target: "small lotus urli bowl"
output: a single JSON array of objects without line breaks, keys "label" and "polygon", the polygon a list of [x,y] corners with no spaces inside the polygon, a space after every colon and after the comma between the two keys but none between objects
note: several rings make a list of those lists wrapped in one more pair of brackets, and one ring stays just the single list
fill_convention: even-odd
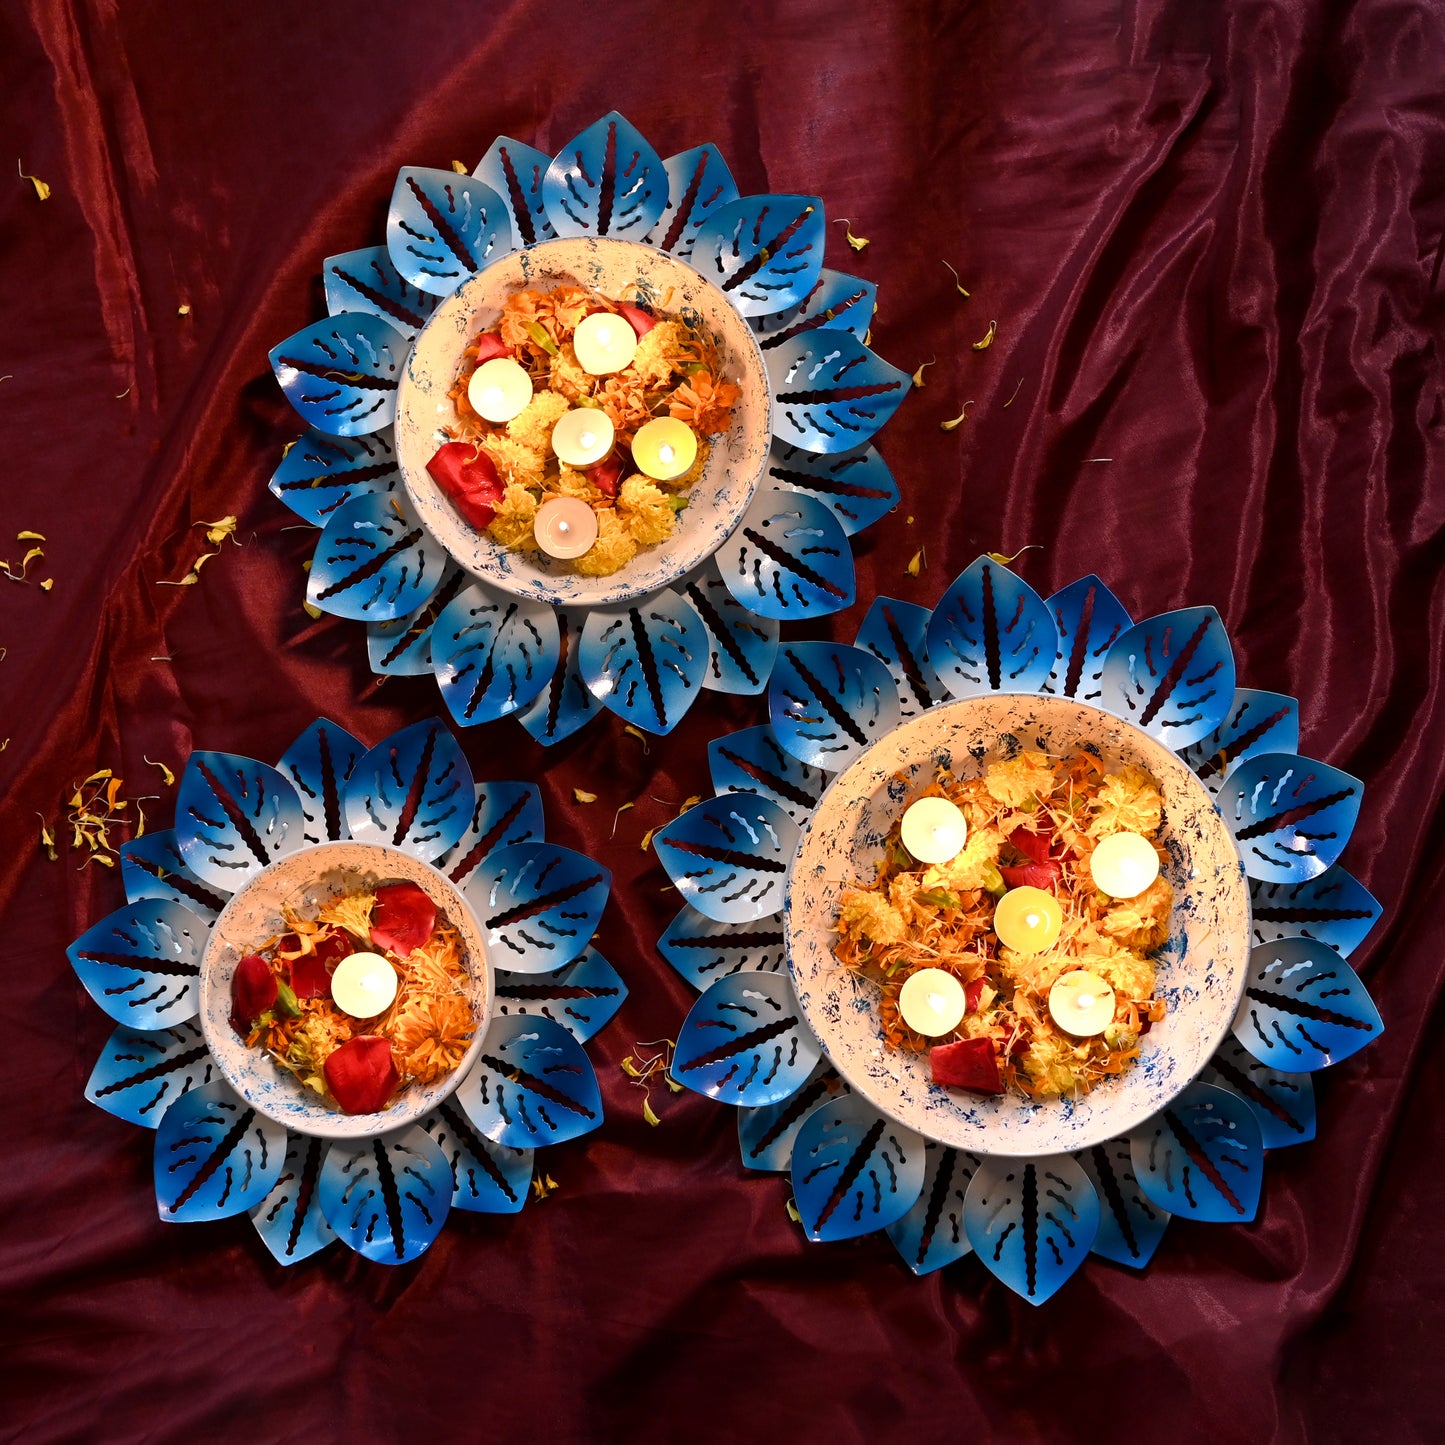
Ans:
[{"label": "small lotus urli bowl", "polygon": [[[460,892],[435,868],[396,848],[378,844],[335,841],[301,849],[268,866],[231,898],[214,926],[201,963],[200,1022],[206,1042],[228,1083],[254,1108],[298,1134],[337,1139],[368,1138],[399,1129],[425,1117],[454,1091],[473,1063],[481,1047],[493,1001],[493,982],[479,925]],[[459,934],[465,955],[475,1032],[460,1066],[431,1086],[410,1085],[386,1110],[349,1116],[275,1063],[261,1047],[249,1048],[230,1025],[232,976],[239,960],[267,940],[288,930],[283,910],[314,918],[321,907],[345,895],[395,882],[412,882],[424,890]]]}]

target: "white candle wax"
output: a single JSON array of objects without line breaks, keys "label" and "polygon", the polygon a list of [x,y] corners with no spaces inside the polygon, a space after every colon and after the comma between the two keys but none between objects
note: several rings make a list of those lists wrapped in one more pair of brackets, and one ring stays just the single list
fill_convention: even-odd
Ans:
[{"label": "white candle wax", "polygon": [[591,548],[598,534],[598,523],[592,508],[580,498],[563,496],[550,499],[539,508],[534,518],[534,535],[540,548],[551,557],[569,559],[581,556]]},{"label": "white candle wax", "polygon": [[606,413],[598,408],[578,407],[565,412],[554,426],[551,437],[553,449],[559,460],[575,468],[586,468],[602,460],[612,449],[615,433],[613,423]]},{"label": "white candle wax", "polygon": [[1105,979],[1087,970],[1074,970],[1060,976],[1050,990],[1048,1001],[1050,1014],[1058,1027],[1074,1037],[1091,1037],[1102,1033],[1114,1019],[1115,997],[1113,989]]},{"label": "white candle wax", "polygon": [[1159,874],[1159,860],[1154,846],[1144,836],[1131,832],[1120,832],[1105,837],[1095,848],[1089,860],[1089,869],[1097,888],[1110,896],[1123,899],[1133,898],[1146,890]]},{"label": "white candle wax", "polygon": [[899,995],[899,1010],[904,1022],[912,1029],[926,1036],[935,1037],[950,1033],[957,1028],[964,1016],[967,1006],[964,986],[955,976],[945,970],[929,968],[914,973],[904,982]]},{"label": "white candle wax", "polygon": [[637,347],[637,335],[630,323],[622,316],[599,311],[584,318],[574,330],[573,345],[579,365],[590,375],[608,375],[622,370],[631,362]]},{"label": "white candle wax", "polygon": [[396,995],[398,984],[396,970],[386,958],[377,953],[363,952],[350,955],[340,962],[331,977],[331,994],[336,1007],[354,1018],[369,1019],[381,1013],[390,1006]]},{"label": "white candle wax", "polygon": [[526,408],[533,396],[533,384],[526,370],[515,359],[496,357],[482,364],[473,374],[468,385],[468,399],[473,409],[486,420],[496,423],[508,422]]},{"label": "white candle wax", "polygon": [[634,461],[639,471],[655,480],[672,480],[685,474],[695,464],[698,448],[698,437],[683,421],[670,417],[660,417],[645,423],[634,436],[631,448]]},{"label": "white candle wax", "polygon": [[920,862],[933,864],[947,862],[956,856],[963,848],[967,837],[967,821],[961,810],[949,800],[939,797],[928,797],[917,800],[904,812],[901,825],[901,835],[904,846],[911,855]]}]

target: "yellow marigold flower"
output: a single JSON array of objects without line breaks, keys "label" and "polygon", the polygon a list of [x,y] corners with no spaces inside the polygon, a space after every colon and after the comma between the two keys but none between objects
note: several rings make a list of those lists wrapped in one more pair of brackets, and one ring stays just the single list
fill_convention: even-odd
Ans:
[{"label": "yellow marigold flower", "polygon": [[944,863],[929,866],[923,875],[922,886],[926,889],[942,888],[956,892],[988,887],[996,875],[996,863],[1004,840],[1002,834],[991,826],[970,829],[964,848],[958,855]]},{"label": "yellow marigold flower", "polygon": [[711,444],[705,437],[699,437],[697,454],[693,464],[686,473],[669,481],[668,485],[676,491],[684,491],[703,476],[711,449]]},{"label": "yellow marigold flower", "polygon": [[1094,972],[1109,982],[1120,999],[1144,1001],[1151,997],[1155,986],[1156,972],[1153,961],[1140,955],[1109,937],[1100,935],[1094,941],[1081,945],[1076,957],[1076,966]]},{"label": "yellow marigold flower", "polygon": [[650,545],[661,541],[673,534],[676,516],[666,495],[646,477],[635,474],[623,482],[617,500],[617,510],[634,540],[641,545]]},{"label": "yellow marigold flower", "polygon": [[578,497],[592,505],[603,501],[603,494],[586,472],[564,465],[560,467],[558,476],[549,486],[549,493],[557,495]]},{"label": "yellow marigold flower", "polygon": [[1167,880],[1160,876],[1141,894],[1134,898],[1117,901],[1104,916],[1099,925],[1102,932],[1131,950],[1150,952],[1162,946],[1169,936],[1173,891]]},{"label": "yellow marigold flower", "polygon": [[574,569],[581,575],[594,576],[612,575],[636,555],[637,544],[616,511],[610,509],[598,512],[599,535],[592,548],[573,562]]},{"label": "yellow marigold flower", "polygon": [[847,890],[842,895],[839,914],[840,931],[867,938],[876,944],[888,944],[905,942],[907,937],[907,926],[898,912],[877,893],[859,890]]},{"label": "yellow marigold flower", "polygon": [[536,392],[524,410],[505,425],[509,438],[545,458],[551,449],[551,432],[557,421],[571,407],[568,399],[554,391],[543,390]]},{"label": "yellow marigold flower", "polygon": [[1019,808],[1039,797],[1047,797],[1052,791],[1056,780],[1052,762],[1044,753],[1026,750],[1014,759],[991,764],[987,770],[985,781],[987,791],[991,797],[1008,807]]},{"label": "yellow marigold flower", "polygon": [[658,322],[639,340],[631,365],[644,385],[654,387],[664,384],[681,362],[686,341],[686,332],[680,323],[674,320]]},{"label": "yellow marigold flower", "polygon": [[461,996],[429,996],[418,998],[397,1020],[391,1038],[401,1071],[425,1085],[434,1082],[456,1068],[465,1054],[475,1030],[468,1002]]},{"label": "yellow marigold flower", "polygon": [[598,379],[588,374],[578,361],[572,343],[562,344],[558,356],[551,358],[549,383],[550,389],[572,402],[591,394]]},{"label": "yellow marigold flower", "polygon": [[480,446],[492,459],[504,484],[520,486],[537,490],[542,487],[545,469],[545,453],[534,450],[507,436],[489,435],[481,439]]},{"label": "yellow marigold flower", "polygon": [[514,483],[507,486],[494,518],[488,528],[489,534],[505,547],[514,550],[530,550],[536,547],[533,527],[538,504],[531,492],[524,487]]},{"label": "yellow marigold flower", "polygon": [[1144,769],[1129,764],[1118,771],[1107,775],[1091,805],[1092,817],[1088,827],[1089,835],[1096,839],[1121,831],[1132,831],[1149,837],[1159,828],[1162,816],[1162,798],[1156,780]]}]

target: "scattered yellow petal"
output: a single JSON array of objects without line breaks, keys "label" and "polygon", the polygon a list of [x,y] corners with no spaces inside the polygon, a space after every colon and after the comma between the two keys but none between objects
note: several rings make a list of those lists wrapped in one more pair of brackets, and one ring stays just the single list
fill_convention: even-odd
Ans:
[{"label": "scattered yellow petal", "polygon": [[539,1174],[533,1178],[532,1185],[535,1198],[540,1201],[545,1199],[559,1188],[557,1183],[549,1174]]},{"label": "scattered yellow petal", "polygon": [[574,799],[578,804],[589,804],[597,801],[597,794],[586,791],[580,788],[574,787],[573,791]]},{"label": "scattered yellow petal", "polygon": [[866,347],[871,345],[871,323],[865,332],[862,344]]},{"label": "scattered yellow petal", "polygon": [[927,367],[936,363],[936,358],[930,358],[930,360],[921,364],[912,375],[911,380],[913,386],[920,388],[925,386],[924,372]]},{"label": "scattered yellow petal", "polygon": [[28,530],[24,530],[17,533],[16,541],[31,541],[44,542],[47,540],[45,536],[36,531]]},{"label": "scattered yellow petal", "polygon": [[1011,555],[1005,555],[998,552],[988,552],[989,558],[1002,566],[1008,566],[1024,551],[1032,549],[1042,549],[1042,544],[1026,544]]},{"label": "scattered yellow petal", "polygon": [[285,444],[282,450],[281,456],[283,460],[288,456],[290,451],[296,446],[301,439],[298,437]]},{"label": "scattered yellow petal", "polygon": [[655,827],[646,832],[643,837],[640,844],[640,851],[647,852],[651,845],[654,834],[657,830]]},{"label": "scattered yellow petal", "polygon": [[958,428],[967,417],[967,407],[975,403],[970,399],[964,403],[958,416],[940,423],[940,431],[951,432]]},{"label": "scattered yellow petal", "polygon": [[1007,409],[1013,402],[1016,398],[1020,391],[1024,381],[1024,377],[1021,377],[1009,399],[1003,405],[1003,409]]},{"label": "scattered yellow petal", "polygon": [[962,286],[959,274],[953,266],[945,260],[943,263],[947,269],[951,272],[955,280],[957,292],[966,298],[972,294]]},{"label": "scattered yellow petal", "polygon": [[846,241],[855,252],[861,252],[871,243],[869,239],[854,235],[851,230],[850,218],[836,218],[834,224],[844,224],[846,229]]},{"label": "scattered yellow petal", "polygon": [[320,619],[323,614],[322,610],[308,601],[303,600],[302,606],[307,615],[314,620]]},{"label": "scattered yellow petal", "polygon": [[615,838],[615,834],[618,820],[622,812],[633,809],[636,806],[634,802],[629,801],[619,806],[614,814],[614,821],[610,838]]},{"label": "scattered yellow petal", "polygon": [[214,546],[219,546],[228,538],[235,539],[239,519],[234,515],[228,515],[213,522],[202,521],[194,523],[193,526],[203,526],[207,528],[207,540]]},{"label": "scattered yellow petal", "polygon": [[138,822],[134,837],[138,838],[144,835],[146,828],[146,822],[143,808],[138,800],[137,805],[137,814]]},{"label": "scattered yellow petal", "polygon": [[115,859],[107,854],[96,852],[92,852],[82,863],[79,872],[92,863],[98,863],[104,867],[111,868],[115,867]]},{"label": "scattered yellow petal", "polygon": [[51,196],[51,188],[48,183],[33,175],[24,172],[22,162],[17,158],[17,169],[21,179],[30,181],[39,200],[43,202]]},{"label": "scattered yellow petal", "polygon": [[642,1077],[642,1072],[637,1066],[632,1055],[628,1055],[621,1061],[620,1066],[623,1071],[631,1078],[636,1079]]},{"label": "scattered yellow petal", "polygon": [[164,785],[172,786],[176,780],[173,772],[164,762],[154,761],[143,755],[143,760],[149,765],[157,768],[161,771]]},{"label": "scattered yellow petal", "polygon": [[664,1080],[671,1092],[676,1093],[682,1092],[684,1086],[674,1078],[670,1072],[664,1074]]},{"label": "scattered yellow petal", "polygon": [[644,755],[650,754],[650,744],[645,734],[635,725],[631,724],[626,724],[623,730],[624,734],[632,736],[639,740],[642,743]]},{"label": "scattered yellow petal", "polygon": [[702,800],[701,795],[691,795],[682,802],[678,811],[680,816],[691,808],[699,804]]},{"label": "scattered yellow petal", "polygon": [[459,160],[454,159],[451,163],[452,170],[457,173],[465,175],[469,173],[469,169],[464,163]]},{"label": "scattered yellow petal", "polygon": [[924,549],[919,549],[907,565],[906,571],[909,576],[917,577],[925,563],[925,556]]},{"label": "scattered yellow petal", "polygon": [[794,1198],[789,1197],[786,1204],[787,1216],[795,1223],[801,1224],[801,1216],[796,1206]]},{"label": "scattered yellow petal", "polygon": [[976,351],[982,351],[990,346],[996,334],[997,324],[996,320],[991,320],[985,336],[979,341],[972,344],[972,348]]},{"label": "scattered yellow petal", "polygon": [[188,317],[191,313],[191,307],[188,303],[179,305],[177,311],[177,315],[181,317]]},{"label": "scattered yellow petal", "polygon": [[0,744],[0,752],[5,751],[8,747],[11,738],[7,736]]},{"label": "scattered yellow petal", "polygon": [[914,525],[915,519],[913,515],[908,515],[906,518],[906,525],[910,526]]},{"label": "scattered yellow petal", "polygon": [[46,824],[42,814],[36,813],[41,820],[40,833],[40,845],[47,851],[47,855],[50,861],[56,861],[58,857],[53,834]]},{"label": "scattered yellow petal", "polygon": [[44,592],[49,592],[53,589],[54,582],[54,578],[45,578],[39,585],[39,589]]},{"label": "scattered yellow petal", "polygon": [[[102,769],[93,773],[83,780],[82,787],[92,782],[103,781],[109,780],[114,778],[114,773],[112,769]],[[80,806],[77,801],[76,806]]]},{"label": "scattered yellow petal", "polygon": [[649,1097],[644,1094],[643,1105],[643,1117],[648,1124],[655,1127],[660,1124],[661,1121],[651,1106]]}]

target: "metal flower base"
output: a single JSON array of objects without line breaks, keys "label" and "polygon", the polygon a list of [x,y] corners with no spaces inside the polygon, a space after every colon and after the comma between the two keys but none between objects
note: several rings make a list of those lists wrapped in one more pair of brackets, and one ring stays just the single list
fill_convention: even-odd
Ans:
[{"label": "metal flower base", "polygon": [[[1099,578],[1088,576],[1045,601],[1008,569],[982,556],[957,579],[933,610],[879,597],[849,647],[818,641],[785,645],[769,686],[770,723],[714,740],[709,753],[716,795],[655,835],[658,856],[687,902],[658,943],[663,956],[702,993],[679,1033],[674,1070],[681,1083],[737,1108],[744,1165],[791,1174],[796,1203],[809,1238],[828,1241],[884,1229],[912,1271],[923,1275],[972,1252],[1004,1283],[1035,1305],[1050,1297],[1091,1253],[1138,1268],[1152,1257],[1172,1215],[1217,1222],[1248,1222],[1257,1211],[1265,1152],[1315,1136],[1312,1072],[1353,1055],[1383,1029],[1365,987],[1345,960],[1381,914],[1378,903],[1338,863],[1358,813],[1363,785],[1347,774],[1298,754],[1298,705],[1290,697],[1236,687],[1232,647],[1213,608],[1187,608],[1134,623]],[[1213,797],[1249,886],[1251,946],[1229,1034],[1198,1078],[1186,1073],[1155,1113],[1123,1134],[1074,1150],[1031,1157],[951,1147],[901,1124],[848,1087],[812,1029],[789,976],[789,931],[797,840],[831,780],[881,737],[944,702],[1009,694],[1075,700],[1132,726],[1178,755]],[[866,1004],[864,1026],[882,1043]]]},{"label": "metal flower base", "polygon": [[[880,360],[864,343],[877,289],[871,283],[824,268],[825,214],[816,196],[741,195],[717,149],[708,144],[665,160],[615,111],[588,127],[553,158],[506,137],[497,140],[471,175],[407,167],[397,176],[384,245],[331,257],[323,264],[328,315],[272,349],[272,369],[310,430],[289,448],[270,485],[275,496],[322,530],[307,590],[312,607],[368,623],[370,662],[377,673],[436,673],[452,717],[464,727],[512,714],[544,745],[564,739],[606,706],[648,732],[670,732],[703,688],[756,694],[768,685],[782,621],[822,616],[852,605],[854,571],[849,538],[897,505],[898,487],[870,441],[910,388],[909,376]],[[499,563],[476,577],[444,549],[410,494],[392,430],[404,375],[440,302],[492,266],[559,238],[624,244],[689,268],[747,325],[761,357],[774,443],[758,472],[735,481],[756,493],[736,524],[719,497],[720,519],[688,518],[702,534],[701,559],[644,571],[646,592],[603,610],[568,604],[571,588]],[[472,537],[463,556],[491,543]],[[436,321],[455,327],[443,306]]]},{"label": "metal flower base", "polygon": [[[588,1133],[603,1120],[597,1079],[582,1045],[614,1015],[627,993],[619,975],[589,944],[610,889],[609,870],[576,852],[544,841],[541,797],[532,783],[476,783],[453,735],[434,719],[405,728],[369,750],[335,724],[319,719],[294,742],[276,766],[220,753],[193,753],[179,783],[175,829],[145,835],[121,848],[127,903],[79,937],[67,952],[83,986],[117,1024],[87,1084],[86,1097],[118,1117],[156,1130],[155,1177],[160,1218],[185,1223],[247,1214],[276,1260],[291,1265],[338,1238],[369,1259],[393,1265],[415,1259],[433,1243],[452,1208],[497,1214],[520,1210],[530,1194],[534,1150]],[[232,1089],[197,1020],[207,939],[229,899],[272,864],[345,839],[397,849],[435,868],[463,899],[483,932],[495,1003],[474,1062],[433,1110],[414,1124],[366,1137],[325,1139],[292,1119],[288,1129]]]}]

